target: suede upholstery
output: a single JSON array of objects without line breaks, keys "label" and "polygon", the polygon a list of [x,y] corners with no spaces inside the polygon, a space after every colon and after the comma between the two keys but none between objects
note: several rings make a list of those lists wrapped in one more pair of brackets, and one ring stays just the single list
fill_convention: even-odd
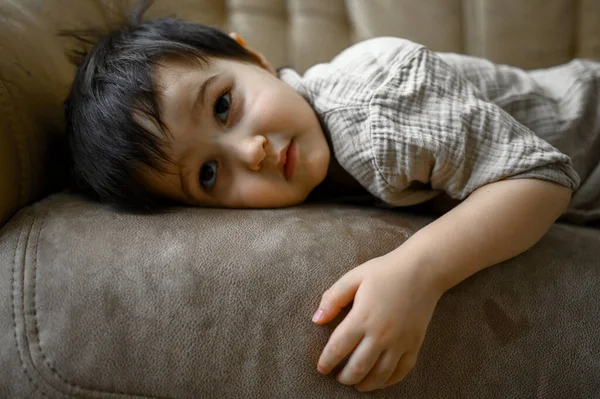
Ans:
[{"label": "suede upholstery", "polygon": [[[585,398],[600,397],[600,229],[557,223],[532,250],[472,277],[446,293],[437,308],[415,369],[402,384],[366,396],[316,372],[316,360],[336,323],[320,328],[309,321],[324,290],[351,268],[395,248],[435,217],[408,209],[382,209],[354,205],[314,204],[279,210],[232,210],[181,208],[164,215],[145,216],[126,214],[62,191],[55,194],[65,177],[61,161],[62,104],[74,71],[63,52],[74,44],[55,35],[59,29],[101,25],[112,21],[133,1],[89,0],[0,0],[0,375],[0,398],[350,398],[367,396],[381,398]],[[523,2],[500,0],[434,0],[425,2],[386,0],[157,0],[149,16],[174,14],[236,31],[277,65],[291,64],[300,70],[329,58],[354,41],[378,35],[400,35],[423,43],[436,50],[466,52],[525,67],[549,66],[577,56],[600,58],[600,3],[592,0],[534,0]]]},{"label": "suede upholstery", "polygon": [[[0,291],[0,354],[0,392],[4,397],[31,398],[40,397],[284,398],[362,397],[358,392],[316,372],[316,360],[334,326],[318,327],[309,321],[323,290],[350,268],[389,251],[430,221],[429,217],[391,210],[335,205],[310,205],[282,210],[232,211],[185,209],[162,216],[132,216],[64,194],[56,194],[24,210],[2,229]],[[557,223],[535,248],[514,259],[480,273],[449,291],[438,305],[417,365],[405,382],[372,395],[381,398],[511,398],[591,398],[600,393],[600,339],[598,333],[600,277],[599,230]]]}]

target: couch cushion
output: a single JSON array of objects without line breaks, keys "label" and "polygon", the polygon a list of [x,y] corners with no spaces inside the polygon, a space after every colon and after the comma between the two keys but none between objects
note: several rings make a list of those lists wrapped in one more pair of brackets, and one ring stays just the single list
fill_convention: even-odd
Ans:
[{"label": "couch cushion", "polygon": [[[334,326],[318,327],[310,321],[323,291],[348,269],[394,248],[432,219],[399,211],[334,205],[312,205],[276,210],[181,209],[168,214],[151,216],[125,214],[66,194],[57,194],[21,211],[0,232],[0,371],[0,392],[8,397],[143,397],[198,398],[282,397],[289,398],[362,397],[358,392],[316,372],[316,361]],[[482,272],[449,291],[440,301],[415,369],[403,383],[373,395],[380,398],[415,397],[504,398],[508,397],[583,398],[600,396],[600,337],[598,333],[600,277],[600,230],[556,224],[535,248],[512,260]]]}]

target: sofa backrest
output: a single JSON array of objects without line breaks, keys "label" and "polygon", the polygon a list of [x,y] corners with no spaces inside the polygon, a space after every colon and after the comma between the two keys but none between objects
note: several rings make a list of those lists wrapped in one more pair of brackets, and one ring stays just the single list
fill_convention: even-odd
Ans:
[{"label": "sofa backrest", "polygon": [[[290,65],[301,71],[316,63],[326,61],[351,43],[377,36],[400,36],[422,43],[437,51],[461,52],[486,57],[498,62],[529,68],[543,67],[563,63],[574,57],[600,58],[600,2],[596,0],[507,0],[259,0],[156,0],[147,17],[172,15],[220,27],[225,30],[238,32],[253,47],[264,53],[275,66]],[[65,179],[65,155],[62,150],[63,124],[63,102],[68,92],[75,70],[66,56],[66,50],[75,48],[74,42],[57,35],[60,30],[104,26],[121,18],[135,4],[135,0],[0,0],[0,226],[17,210],[61,187]]]}]

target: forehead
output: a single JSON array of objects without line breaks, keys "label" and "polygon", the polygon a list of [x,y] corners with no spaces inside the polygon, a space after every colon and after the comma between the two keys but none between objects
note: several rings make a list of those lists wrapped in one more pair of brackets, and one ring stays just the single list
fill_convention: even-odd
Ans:
[{"label": "forehead", "polygon": [[172,129],[178,130],[176,127],[185,120],[187,113],[191,112],[191,107],[194,93],[212,72],[213,66],[211,62],[207,63],[198,60],[184,59],[180,57],[172,57],[164,60],[156,67],[154,73],[155,97],[160,119],[169,132],[167,136],[172,139],[173,132]]},{"label": "forehead", "polygon": [[[181,193],[181,185],[179,172],[177,144],[181,139],[176,121],[179,119],[185,102],[185,93],[189,91],[194,83],[202,80],[207,73],[206,68],[211,67],[209,64],[172,57],[161,61],[155,68],[153,78],[155,89],[155,98],[159,111],[160,124],[153,118],[142,112],[134,112],[134,119],[144,130],[160,139],[165,153],[169,159],[163,159],[159,164],[159,169],[152,168],[145,164],[136,165],[136,175],[142,180],[143,184],[155,194],[174,199],[179,202],[186,203],[187,199]],[[162,128],[166,127],[166,131]]]},{"label": "forehead", "polygon": [[187,87],[193,81],[198,80],[207,75],[214,66],[212,60],[207,63],[200,60],[192,59],[187,59],[180,57],[167,57],[158,64],[154,71],[154,80],[156,88],[159,95],[159,101],[163,97],[168,97],[182,87]]},{"label": "forehead", "polygon": [[173,164],[165,164],[161,170],[157,170],[145,165],[139,165],[137,172],[143,183],[151,192],[164,198],[169,198],[179,203],[190,205],[197,205],[190,202],[190,201],[181,190],[182,184],[181,180],[182,176],[179,172],[179,168]]}]

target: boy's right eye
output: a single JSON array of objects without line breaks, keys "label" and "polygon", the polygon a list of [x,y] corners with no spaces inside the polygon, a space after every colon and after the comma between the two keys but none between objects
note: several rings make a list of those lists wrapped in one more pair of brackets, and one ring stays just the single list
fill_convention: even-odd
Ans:
[{"label": "boy's right eye", "polygon": [[200,183],[203,188],[207,191],[209,191],[215,183],[217,176],[217,161],[211,161],[202,165],[200,173]]},{"label": "boy's right eye", "polygon": [[226,124],[231,106],[231,96],[230,92],[225,92],[218,98],[214,106],[214,112],[216,117],[221,123]]}]

